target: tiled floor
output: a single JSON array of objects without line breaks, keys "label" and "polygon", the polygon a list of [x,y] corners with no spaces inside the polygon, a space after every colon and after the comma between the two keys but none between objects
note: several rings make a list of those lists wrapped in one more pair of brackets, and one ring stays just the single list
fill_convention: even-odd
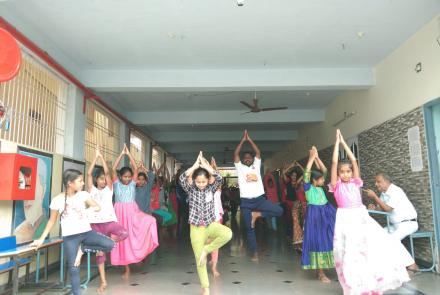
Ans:
[{"label": "tiled floor", "polygon": [[[219,258],[219,270],[221,274],[220,278],[214,279],[210,275],[211,287],[211,294],[243,294],[247,295],[256,294],[342,294],[340,286],[336,279],[335,271],[328,273],[334,282],[330,284],[322,284],[316,280],[313,272],[300,270],[300,256],[294,252],[288,242],[277,234],[266,231],[259,236],[264,238],[259,241],[261,248],[260,263],[252,263],[246,255],[242,245],[240,232],[234,236],[234,240],[222,249]],[[123,281],[120,276],[122,269],[114,268],[108,270],[108,289],[105,294],[119,295],[154,294],[199,294],[200,287],[191,248],[188,240],[178,242],[174,239],[164,239],[156,256],[150,258],[148,262],[143,265],[134,266],[130,281]],[[440,276],[432,274],[423,274],[415,277],[409,284],[399,289],[386,294],[440,294]],[[90,284],[84,295],[96,294],[96,289],[99,285],[99,279],[95,278]]]}]

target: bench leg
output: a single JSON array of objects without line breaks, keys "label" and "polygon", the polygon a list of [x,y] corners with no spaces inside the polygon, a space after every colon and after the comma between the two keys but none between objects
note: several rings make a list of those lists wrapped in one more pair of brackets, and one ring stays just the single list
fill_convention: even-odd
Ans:
[{"label": "bench leg", "polygon": [[91,278],[91,253],[89,252],[87,252],[87,275],[86,280],[82,283],[81,287],[84,289],[87,289],[89,283]]},{"label": "bench leg", "polygon": [[434,271],[435,265],[435,253],[433,241],[433,237],[431,235],[430,240],[431,251],[432,261],[432,266],[430,267],[430,271]]},{"label": "bench leg", "polygon": [[13,269],[12,272],[13,287],[12,292],[13,295],[18,295],[18,289],[19,281],[18,274],[19,262],[17,257],[13,257],[13,260],[15,264]]},{"label": "bench leg", "polygon": [[37,284],[39,283],[40,273],[40,250],[37,250],[36,265],[35,282]]},{"label": "bench leg", "polygon": [[45,281],[48,281],[48,269],[49,259],[48,254],[49,256],[48,248],[45,248],[45,274],[44,272],[45,276]]},{"label": "bench leg", "polygon": [[63,242],[60,246],[60,276],[59,278],[60,284],[64,286],[65,279],[64,274],[64,249]]},{"label": "bench leg", "polygon": [[434,270],[435,266],[435,260],[434,256],[435,256],[434,250],[433,239],[432,241],[432,237],[433,236],[429,237],[430,243],[431,252],[432,260],[432,264],[429,268],[421,269],[420,270],[420,271],[425,272],[432,272]]},{"label": "bench leg", "polygon": [[26,283],[29,282],[30,268],[30,263],[26,264],[26,270],[25,281]]},{"label": "bench leg", "polygon": [[414,259],[415,259],[414,248],[413,238],[410,236],[410,242],[411,254],[413,258]]}]

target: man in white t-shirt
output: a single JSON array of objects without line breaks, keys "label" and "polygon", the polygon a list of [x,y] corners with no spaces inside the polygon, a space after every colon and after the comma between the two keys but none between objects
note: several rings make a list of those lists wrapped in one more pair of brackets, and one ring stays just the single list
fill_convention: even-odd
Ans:
[{"label": "man in white t-shirt", "polygon": [[[278,205],[274,204],[266,199],[261,174],[261,154],[259,149],[257,146],[249,136],[246,129],[241,140],[234,153],[234,163],[237,171],[241,202],[240,208],[244,219],[247,231],[247,238],[248,246],[252,254],[252,261],[258,261],[256,238],[254,228],[255,220],[260,217],[268,217],[281,216],[283,213],[283,209]],[[242,161],[240,161],[240,152],[245,141],[248,141],[255,153],[255,157],[249,152],[244,153]]]},{"label": "man in white t-shirt", "polygon": [[[381,193],[380,198],[371,190],[366,190],[369,197],[375,201],[374,208],[370,207],[368,208],[381,210],[390,213],[390,226],[389,230],[390,234],[397,239],[401,240],[418,230],[417,213],[414,207],[403,190],[399,187],[391,182],[390,176],[383,172],[376,173],[375,184],[377,188]],[[407,261],[408,270],[415,272],[419,272],[418,267],[412,258],[411,261]]]}]

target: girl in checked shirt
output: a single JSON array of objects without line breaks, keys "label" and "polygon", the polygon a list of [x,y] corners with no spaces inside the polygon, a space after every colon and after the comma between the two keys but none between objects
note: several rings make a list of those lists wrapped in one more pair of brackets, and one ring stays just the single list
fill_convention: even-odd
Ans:
[{"label": "girl in checked shirt", "polygon": [[[189,207],[190,238],[196,261],[198,273],[202,288],[202,295],[209,294],[209,282],[206,264],[208,254],[220,248],[228,242],[232,237],[232,232],[228,227],[216,222],[214,202],[214,193],[221,187],[222,179],[220,175],[213,169],[209,163],[203,156],[201,151],[196,161],[193,166],[183,173],[179,179],[182,187],[188,195]],[[211,175],[215,178],[214,182],[210,184],[210,179]]]}]

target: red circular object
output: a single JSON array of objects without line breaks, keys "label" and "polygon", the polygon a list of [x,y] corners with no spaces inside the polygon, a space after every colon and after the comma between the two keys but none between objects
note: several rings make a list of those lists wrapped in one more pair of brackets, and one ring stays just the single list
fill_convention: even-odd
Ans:
[{"label": "red circular object", "polygon": [[16,41],[12,35],[4,29],[0,28],[0,82],[4,82],[13,79],[18,73],[20,68],[21,62],[21,54],[20,49]]}]

